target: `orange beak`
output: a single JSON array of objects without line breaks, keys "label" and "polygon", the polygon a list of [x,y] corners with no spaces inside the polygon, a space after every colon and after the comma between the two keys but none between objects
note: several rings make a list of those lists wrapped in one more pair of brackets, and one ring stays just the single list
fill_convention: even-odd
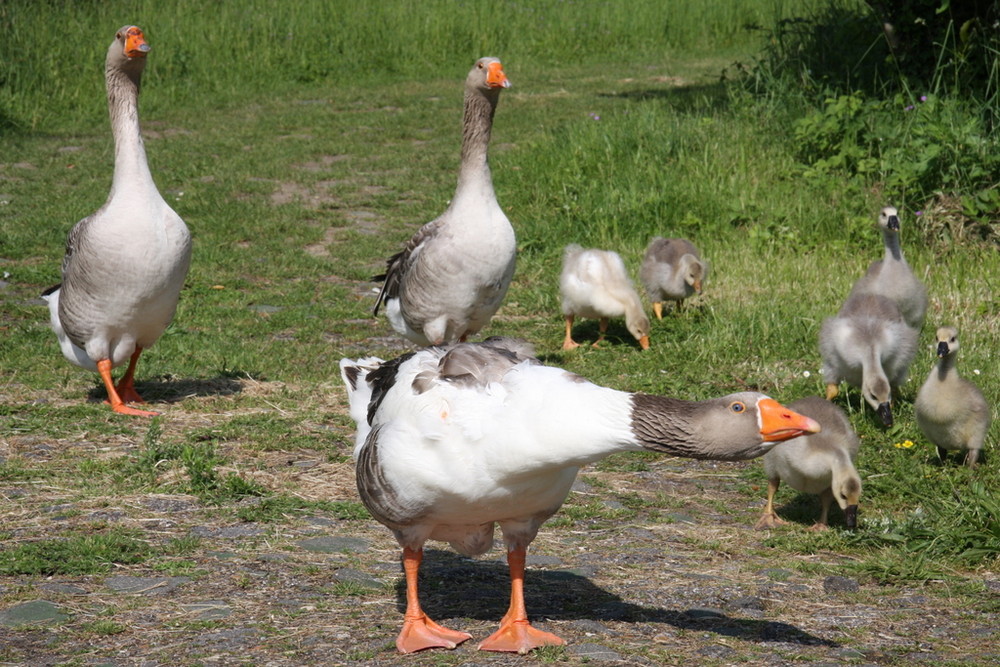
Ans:
[{"label": "orange beak", "polygon": [[508,88],[512,85],[504,73],[500,62],[492,62],[488,65],[488,69],[486,82],[488,86],[495,88]]},{"label": "orange beak", "polygon": [[783,441],[806,434],[816,433],[821,430],[820,424],[813,419],[795,412],[791,410],[770,398],[761,398],[757,404],[759,416],[760,433],[765,442],[778,442]]},{"label": "orange beak", "polygon": [[638,341],[639,344],[642,350],[646,350],[650,347],[649,339],[648,335],[643,335]]},{"label": "orange beak", "polygon": [[129,58],[133,58],[144,57],[151,49],[144,37],[142,30],[138,27],[132,26],[126,32],[126,37],[124,50],[124,54]]}]

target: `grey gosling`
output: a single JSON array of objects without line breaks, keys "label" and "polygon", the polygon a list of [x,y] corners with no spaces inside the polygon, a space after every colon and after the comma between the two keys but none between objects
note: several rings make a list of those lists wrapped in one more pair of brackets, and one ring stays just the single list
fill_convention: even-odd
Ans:
[{"label": "grey gosling", "polygon": [[831,504],[834,499],[844,512],[846,527],[853,530],[857,525],[857,509],[863,485],[854,465],[860,442],[843,410],[826,400],[814,396],[804,398],[789,404],[789,408],[814,419],[821,425],[822,430],[818,433],[798,437],[768,451],[763,458],[764,469],[768,479],[767,501],[762,515],[755,526],[758,530],[786,524],[774,511],[773,499],[782,481],[799,492],[819,495],[821,503],[820,517],[810,530],[824,530],[828,528],[828,515]]},{"label": "grey gosling", "polygon": [[662,319],[663,301],[672,300],[676,302],[676,311],[680,311],[683,301],[695,293],[701,293],[703,282],[707,275],[708,267],[706,262],[702,260],[696,247],[687,239],[655,237],[648,246],[640,269],[640,280],[645,288],[651,302],[657,319]]},{"label": "grey gosling", "polygon": [[884,259],[873,262],[864,275],[853,286],[852,293],[873,293],[888,297],[896,303],[905,321],[913,328],[919,331],[923,324],[928,303],[926,288],[913,272],[903,256],[900,244],[900,224],[897,209],[888,205],[882,209],[878,217],[878,226],[882,233],[885,251]]},{"label": "grey gosling", "polygon": [[843,381],[860,388],[864,398],[876,412],[885,426],[892,426],[891,392],[905,381],[917,346],[918,332],[907,325],[895,303],[887,297],[864,293],[850,295],[836,316],[828,318],[823,322],[819,337],[819,346],[823,362],[822,369],[828,401],[839,394],[839,383]]}]

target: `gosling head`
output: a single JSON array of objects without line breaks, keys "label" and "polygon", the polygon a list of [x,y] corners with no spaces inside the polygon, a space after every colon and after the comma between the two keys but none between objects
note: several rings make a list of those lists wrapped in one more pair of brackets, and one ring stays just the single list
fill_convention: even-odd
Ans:
[{"label": "gosling head", "polygon": [[890,206],[886,206],[879,212],[878,221],[879,227],[883,230],[888,230],[894,232],[898,232],[900,228],[898,213],[897,208]]}]

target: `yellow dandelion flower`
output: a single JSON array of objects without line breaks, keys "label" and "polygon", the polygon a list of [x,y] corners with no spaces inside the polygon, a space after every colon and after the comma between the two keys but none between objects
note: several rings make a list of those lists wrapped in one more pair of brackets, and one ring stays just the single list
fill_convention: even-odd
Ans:
[{"label": "yellow dandelion flower", "polygon": [[906,440],[899,443],[894,443],[894,447],[899,448],[904,448],[908,449],[914,447],[915,443],[910,440]]}]

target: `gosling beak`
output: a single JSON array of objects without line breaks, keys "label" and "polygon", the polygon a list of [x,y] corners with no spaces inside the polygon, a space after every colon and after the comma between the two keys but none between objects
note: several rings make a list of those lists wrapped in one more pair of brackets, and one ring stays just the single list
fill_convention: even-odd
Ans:
[{"label": "gosling beak", "polygon": [[844,510],[846,527],[851,530],[857,529],[857,517],[858,505],[849,505]]},{"label": "gosling beak", "polygon": [[937,347],[937,357],[941,358],[949,354],[949,347],[947,341],[939,341]]},{"label": "gosling beak", "polygon": [[491,62],[488,66],[487,77],[486,81],[487,85],[493,88],[509,88],[511,83],[504,73],[500,62]]},{"label": "gosling beak", "polygon": [[820,424],[811,418],[793,411],[773,399],[766,397],[759,400],[757,404],[760,434],[765,442],[780,442],[803,435],[820,432],[821,428]]},{"label": "gosling beak", "polygon": [[142,30],[137,27],[133,26],[127,29],[124,50],[124,55],[130,58],[144,57],[152,49],[145,40]]},{"label": "gosling beak", "polygon": [[888,217],[887,225],[888,229],[895,231],[899,231],[900,227],[899,223],[899,219],[897,215],[892,215]]},{"label": "gosling beak", "polygon": [[893,419],[890,402],[887,401],[879,405],[876,411],[882,422],[885,427],[891,427],[893,424]]},{"label": "gosling beak", "polygon": [[650,347],[649,339],[649,335],[643,335],[638,341],[639,344],[642,350],[646,350]]}]

